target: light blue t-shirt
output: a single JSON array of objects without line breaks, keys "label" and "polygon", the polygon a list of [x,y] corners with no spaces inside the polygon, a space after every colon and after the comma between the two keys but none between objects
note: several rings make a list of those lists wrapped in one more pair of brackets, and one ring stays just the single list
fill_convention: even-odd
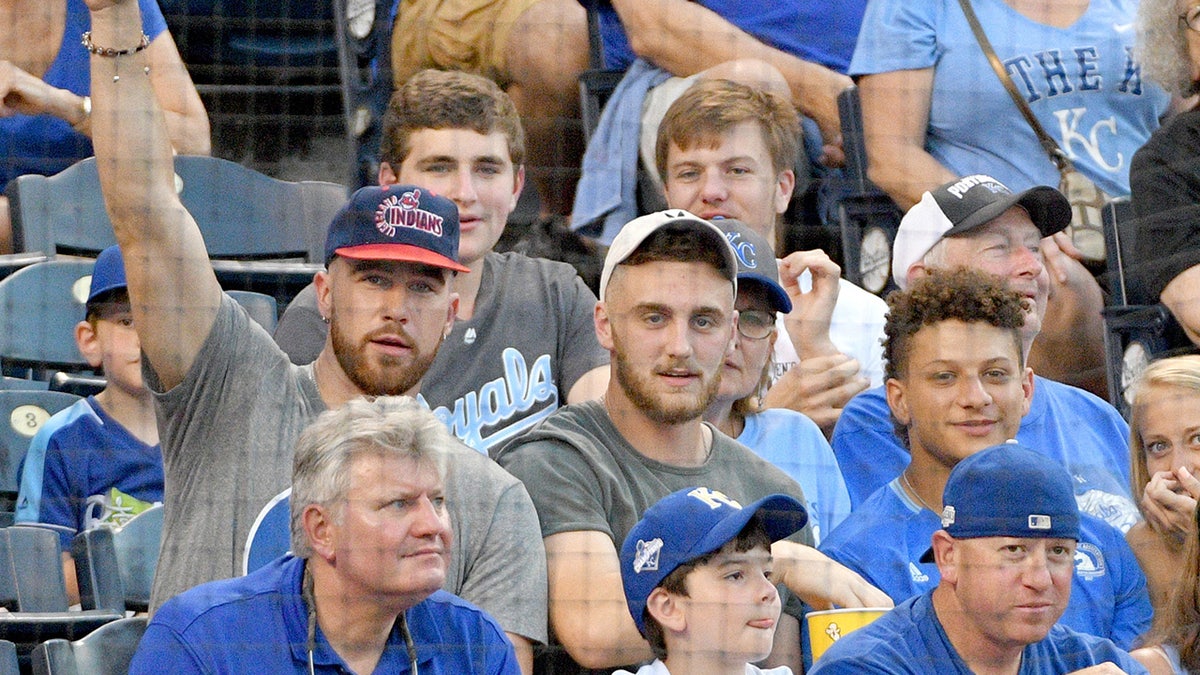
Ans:
[{"label": "light blue t-shirt", "polygon": [[[999,0],[973,0],[972,5],[996,53],[1041,124],[1079,170],[1112,196],[1129,194],[1129,168],[1134,152],[1145,143],[1166,111],[1170,98],[1160,87],[1142,78],[1139,65],[1131,58],[1137,0],[1092,0],[1084,14],[1070,27],[1061,29],[1034,22]],[[925,150],[956,175],[989,174],[1017,192],[1036,185],[1059,185],[1059,174],[983,54],[957,0],[873,0],[868,6],[849,73],[854,76],[901,70],[935,68]]]},{"label": "light blue t-shirt", "polygon": [[[836,529],[826,536],[820,548],[827,555],[863,576],[866,580],[890,596],[897,604],[936,587],[941,579],[936,563],[923,563],[919,560],[929,548],[933,533],[941,528],[939,516],[910,500],[896,478],[872,495]],[[1122,534],[1107,523],[1082,513],[1070,602],[1059,622],[1077,631],[1110,639],[1123,649],[1131,648],[1136,638],[1149,629],[1152,615],[1144,574]]]},{"label": "light blue t-shirt", "polygon": [[[1016,437],[1020,444],[1058,460],[1073,476],[1077,503],[1081,511],[1099,517],[1125,533],[1141,517],[1130,496],[1129,427],[1111,405],[1089,392],[1035,375],[1033,399]],[[895,433],[883,386],[858,394],[846,405],[835,428],[831,443],[855,509],[874,492],[900,474],[909,463],[910,455]]]},{"label": "light blue t-shirt", "polygon": [[781,470],[799,484],[803,490],[813,532],[814,542],[820,543],[822,533],[831,532],[850,512],[850,499],[833,451],[817,425],[801,413],[782,409],[768,409],[746,417],[743,432],[736,440],[749,448],[757,455]]}]

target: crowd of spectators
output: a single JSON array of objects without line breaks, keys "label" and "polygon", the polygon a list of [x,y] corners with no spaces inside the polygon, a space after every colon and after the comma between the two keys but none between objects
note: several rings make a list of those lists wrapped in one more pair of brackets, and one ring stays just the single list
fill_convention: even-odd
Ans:
[{"label": "crowd of spectators", "polygon": [[[50,419],[34,439],[23,466],[17,520],[57,527],[63,540],[162,503],[165,519],[148,623],[132,672],[744,673],[837,672],[1194,672],[1200,667],[1197,528],[1200,356],[1156,361],[1130,390],[1131,421],[1091,391],[1103,391],[1103,325],[1096,234],[1068,188],[1068,166],[1110,196],[1132,196],[1137,225],[1134,297],[1164,304],[1199,345],[1196,130],[1200,11],[1194,0],[779,0],[397,0],[389,50],[395,87],[384,115],[377,184],[354,191],[328,227],[323,267],[267,334],[220,286],[198,226],[179,198],[172,155],[209,153],[208,119],[155,0],[0,0],[0,147],[8,148],[2,182],[24,173],[52,174],[93,153],[117,245],[99,255],[76,341],[107,388]],[[847,281],[828,251],[785,249],[795,200],[815,201],[817,218],[836,211],[844,155],[837,96],[858,84],[870,178],[903,212],[892,243],[893,294],[886,301]],[[602,273],[591,288],[570,265],[497,249],[524,189],[536,189],[544,212],[602,245]],[[814,610],[867,607],[884,614],[813,662],[804,618]],[[585,150],[579,121],[579,75],[595,61],[622,73]],[[258,570],[244,568],[247,551],[272,535],[290,542],[288,552]],[[285,500],[289,531],[261,533],[264,513]],[[5,202],[0,202],[0,253],[13,249]],[[56,36],[19,55],[19,35]]]}]

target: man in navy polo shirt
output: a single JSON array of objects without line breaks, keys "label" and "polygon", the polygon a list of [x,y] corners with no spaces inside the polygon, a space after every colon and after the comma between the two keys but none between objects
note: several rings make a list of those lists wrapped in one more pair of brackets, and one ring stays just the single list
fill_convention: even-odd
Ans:
[{"label": "man in navy polo shirt", "polygon": [[453,539],[442,486],[448,457],[457,445],[445,428],[429,411],[409,397],[381,397],[371,400],[360,398],[319,416],[300,437],[295,453],[291,507],[292,554],[247,576],[200,585],[172,599],[155,614],[131,666],[131,673],[256,673],[305,672],[509,674],[520,673],[513,647],[498,624],[481,610],[442,590]]},{"label": "man in navy polo shirt", "polygon": [[910,599],[867,626],[840,638],[817,662],[812,675],[843,673],[1073,673],[1145,673],[1145,669],[1109,640],[1075,632],[1056,623],[1068,603],[1081,522],[1068,473],[1039,454],[1013,444],[1002,444],[979,452],[959,462],[951,472],[942,497],[941,529],[932,534],[932,548],[922,558],[935,561],[942,576],[937,588]]}]

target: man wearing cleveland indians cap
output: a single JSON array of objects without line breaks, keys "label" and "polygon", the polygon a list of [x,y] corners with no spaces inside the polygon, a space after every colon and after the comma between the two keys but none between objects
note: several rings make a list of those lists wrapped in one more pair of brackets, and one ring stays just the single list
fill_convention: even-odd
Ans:
[{"label": "man wearing cleveland indians cap", "polygon": [[[1044,237],[1061,231],[1070,222],[1070,205],[1056,189],[1042,186],[1015,194],[991,177],[975,175],[949,183],[926,195],[903,218],[896,238],[893,266],[894,277],[903,289],[932,270],[966,267],[998,276],[1024,299],[1025,317],[1021,335],[1023,362],[1030,363],[1030,351],[1046,316],[1049,280],[1041,249]],[[1128,426],[1115,409],[1105,401],[1081,389],[1035,375],[1033,400],[1015,438],[1059,461],[1075,476],[1080,509],[1102,518],[1124,532],[1139,518],[1129,493]],[[858,394],[844,409],[831,441],[855,508],[878,489],[897,477],[909,462],[909,453],[892,426],[884,386]]]},{"label": "man wearing cleveland indians cap", "polygon": [[1057,623],[1069,600],[1080,521],[1069,474],[1035,452],[1013,444],[1001,444],[981,451],[957,463],[946,482],[940,528],[932,537],[932,548],[926,555],[937,564],[942,579],[935,589],[906,601],[872,623],[836,641],[817,663],[812,675],[844,673],[1121,673],[1145,673],[1145,669],[1109,640],[1075,632]]},{"label": "man wearing cleveland indians cap", "polygon": [[[564,649],[552,653],[554,672],[579,672],[582,667],[606,669],[650,659],[651,651],[628,614],[620,579],[618,546],[649,506],[671,492],[701,483],[744,503],[778,492],[803,501],[801,486],[702,419],[718,390],[721,369],[736,328],[737,253],[720,229],[684,210],[666,210],[629,221],[612,242],[603,269],[594,320],[599,341],[610,353],[611,376],[604,399],[562,407],[531,432],[501,448],[497,461],[525,483],[537,507],[547,554],[551,628]],[[773,547],[780,581],[815,605],[862,606],[886,601],[886,597],[812,549],[807,530]],[[788,618],[792,638],[776,642],[785,647],[798,647],[796,620]]]},{"label": "man wearing cleveland indians cap", "polygon": [[[153,605],[200,583],[241,574],[248,537],[260,511],[290,485],[295,439],[318,414],[362,395],[413,395],[455,317],[458,301],[452,282],[459,272],[459,220],[455,203],[415,186],[368,187],[356,192],[331,223],[326,246],[327,268],[315,276],[320,311],[330,322],[330,336],[315,363],[296,367],[265,333],[220,289],[198,228],[175,192],[172,155],[157,102],[139,68],[126,64],[118,77],[111,69],[118,59],[98,59],[94,66],[105,71],[94,88],[96,118],[93,133],[102,188],[125,259],[134,323],[141,341],[146,382],[156,398],[165,473],[163,542],[152,597]],[[508,608],[537,619],[544,615],[544,553],[538,545],[536,514],[521,484],[476,452],[460,446],[451,454],[445,487],[456,543],[443,587],[476,598],[485,610]],[[96,44],[121,45],[138,35],[137,5],[121,1],[94,12],[92,27]]]},{"label": "man wearing cleveland indians cap", "polygon": [[704,486],[675,491],[651,507],[625,538],[620,557],[621,575],[630,614],[657,658],[637,671],[637,675],[736,675],[755,674],[792,675],[786,665],[764,671],[751,664],[760,661],[771,652],[775,626],[781,614],[781,600],[772,578],[771,544],[801,530],[808,518],[804,507],[792,497],[776,493],[744,507],[721,492]]}]

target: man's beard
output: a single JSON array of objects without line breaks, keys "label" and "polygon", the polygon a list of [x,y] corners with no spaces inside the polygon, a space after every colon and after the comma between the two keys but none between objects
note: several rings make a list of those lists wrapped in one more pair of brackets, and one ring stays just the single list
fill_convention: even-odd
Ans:
[{"label": "man's beard", "polygon": [[405,394],[417,386],[436,356],[438,344],[429,354],[424,353],[408,333],[398,326],[393,332],[404,336],[412,344],[410,356],[396,357],[388,355],[378,355],[378,366],[373,367],[366,354],[366,342],[369,336],[364,336],[363,342],[357,342],[340,331],[336,311],[330,311],[330,333],[334,354],[341,368],[354,385],[366,396],[389,396]]},{"label": "man's beard", "polygon": [[700,418],[708,407],[716,398],[720,383],[720,371],[708,375],[706,379],[701,379],[701,390],[691,397],[690,402],[683,392],[672,394],[654,390],[649,382],[655,375],[635,372],[621,356],[619,347],[614,355],[616,366],[615,376],[619,385],[626,396],[642,413],[655,422],[670,425],[682,424]]}]

